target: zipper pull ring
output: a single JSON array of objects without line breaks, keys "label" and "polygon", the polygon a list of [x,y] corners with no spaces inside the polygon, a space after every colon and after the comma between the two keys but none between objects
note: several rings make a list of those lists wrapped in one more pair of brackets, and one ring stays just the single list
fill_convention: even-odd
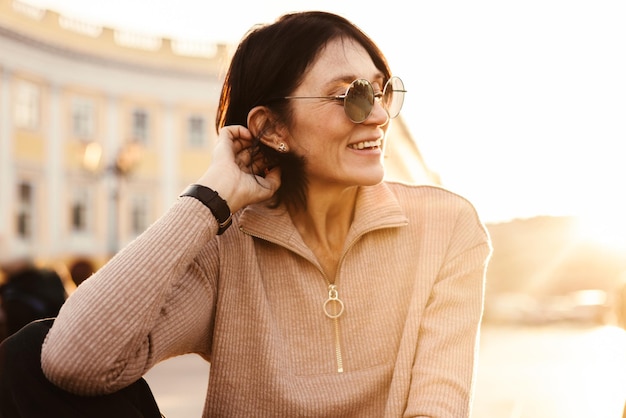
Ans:
[{"label": "zipper pull ring", "polygon": [[[344,310],[344,306],[343,302],[339,299],[337,290],[336,285],[332,284],[328,287],[328,299],[324,302],[323,307],[324,312],[326,316],[332,319],[339,318],[343,314]],[[335,306],[333,310],[332,306]]]}]

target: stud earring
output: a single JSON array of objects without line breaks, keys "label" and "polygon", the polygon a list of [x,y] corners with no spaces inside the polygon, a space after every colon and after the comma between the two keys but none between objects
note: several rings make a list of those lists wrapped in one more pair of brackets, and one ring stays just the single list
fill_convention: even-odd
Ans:
[{"label": "stud earring", "polygon": [[277,149],[278,152],[283,153],[287,152],[287,147],[285,143],[280,143]]}]

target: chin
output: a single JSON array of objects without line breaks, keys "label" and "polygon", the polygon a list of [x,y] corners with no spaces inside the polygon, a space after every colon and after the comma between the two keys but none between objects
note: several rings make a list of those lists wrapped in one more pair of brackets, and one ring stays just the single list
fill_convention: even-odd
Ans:
[{"label": "chin", "polygon": [[376,185],[381,183],[384,179],[385,172],[381,169],[379,173],[374,173],[370,172],[363,176],[360,181],[358,185],[365,186],[371,186]]}]

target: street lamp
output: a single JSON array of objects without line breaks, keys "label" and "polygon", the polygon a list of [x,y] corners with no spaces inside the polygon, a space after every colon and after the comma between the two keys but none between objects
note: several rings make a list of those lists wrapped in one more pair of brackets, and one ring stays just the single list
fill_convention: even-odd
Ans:
[{"label": "street lamp", "polygon": [[129,141],[121,146],[110,163],[106,164],[103,169],[100,168],[103,154],[102,146],[97,142],[92,142],[88,143],[84,150],[82,163],[84,168],[92,173],[100,174],[104,177],[110,179],[109,186],[109,199],[107,239],[107,249],[109,257],[115,255],[119,249],[119,231],[120,211],[121,207],[120,202],[120,195],[122,183],[137,166],[141,158],[142,150],[139,144],[135,141]]}]

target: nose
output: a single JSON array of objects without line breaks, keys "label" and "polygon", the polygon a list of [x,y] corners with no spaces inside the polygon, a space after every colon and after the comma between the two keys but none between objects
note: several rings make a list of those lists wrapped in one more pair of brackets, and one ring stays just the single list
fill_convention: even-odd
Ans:
[{"label": "nose", "polygon": [[390,119],[389,114],[383,105],[382,97],[375,97],[374,104],[371,112],[364,122],[365,123],[374,123],[380,126],[386,125]]}]

